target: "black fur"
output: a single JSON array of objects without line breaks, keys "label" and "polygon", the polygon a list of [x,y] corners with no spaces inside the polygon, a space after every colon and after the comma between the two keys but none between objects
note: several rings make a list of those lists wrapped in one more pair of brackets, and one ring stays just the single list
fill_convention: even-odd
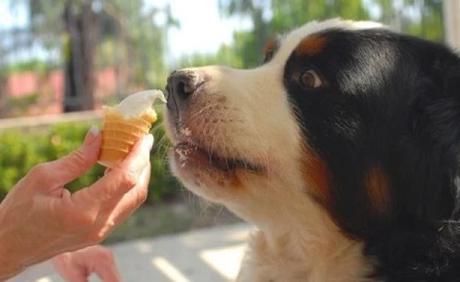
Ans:
[{"label": "black fur", "polygon": [[[378,29],[355,31],[332,29],[317,34],[326,39],[326,43],[320,52],[312,55],[301,55],[294,51],[286,63],[284,75],[284,82],[295,112],[299,118],[307,141],[327,165],[330,175],[332,199],[326,208],[349,236],[366,242],[366,254],[375,262],[376,270],[374,277],[389,281],[460,281],[460,223],[458,219],[460,214],[459,189],[456,184],[459,169],[460,137],[460,58],[443,45]],[[390,209],[384,213],[376,213],[368,195],[364,179],[369,170],[375,166],[380,167],[388,178],[390,201]],[[315,89],[307,89],[301,85],[298,78],[304,72],[313,68],[323,79],[323,86]]]}]

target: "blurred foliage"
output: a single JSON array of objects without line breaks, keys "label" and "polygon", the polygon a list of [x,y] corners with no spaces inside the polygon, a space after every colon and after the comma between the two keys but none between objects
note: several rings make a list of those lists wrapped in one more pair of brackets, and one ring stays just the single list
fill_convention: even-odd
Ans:
[{"label": "blurred foliage", "polygon": [[[34,129],[30,131],[8,130],[0,133],[0,197],[3,198],[6,194],[34,165],[59,158],[78,148],[82,142],[91,124],[86,122],[84,123],[63,123],[52,126],[50,128]],[[179,185],[169,172],[165,159],[169,145],[164,135],[164,131],[160,119],[152,129],[156,142],[151,154],[152,172],[151,180],[149,186],[149,193],[148,202],[152,202],[160,200],[166,200],[175,196],[179,189]],[[83,176],[66,186],[72,191],[90,185],[103,175],[104,167],[97,165]]]},{"label": "blurred foliage", "polygon": [[265,1],[251,0],[219,0],[219,6],[223,14],[229,16],[239,16],[247,17],[251,20],[253,28],[248,31],[236,31],[234,34],[234,51],[237,57],[241,58],[244,67],[253,67],[259,65],[263,58],[262,54],[267,38],[276,34],[286,32],[291,29],[312,20],[319,20],[336,17],[359,19],[368,19],[369,15],[361,0],[336,1],[326,0],[305,1],[301,0],[286,1],[278,0]]},{"label": "blurred foliage", "polygon": [[30,106],[35,104],[38,100],[39,94],[37,93],[31,93],[26,95],[15,97],[8,97],[8,101],[7,102],[11,108],[12,108],[19,112],[23,112]]},{"label": "blurred foliage", "polygon": [[[380,21],[398,30],[429,39],[440,41],[443,39],[442,0],[403,0],[399,1],[383,0],[315,0],[308,1],[298,0],[217,0],[222,17],[236,17],[248,19],[251,24],[249,29],[238,30],[234,31],[234,42],[230,45],[224,45],[214,54],[196,54],[182,57],[172,64],[179,67],[215,64],[223,64],[235,67],[254,67],[262,62],[262,51],[268,38],[275,34],[283,33],[308,21],[337,17],[358,20],[368,19]],[[173,17],[168,2],[158,5],[146,0],[83,0],[92,2],[93,11],[97,17],[97,45],[95,51],[95,68],[113,67],[116,71],[118,96],[143,88],[159,88],[163,86],[170,69],[166,60],[167,36],[169,28],[180,25],[180,20]],[[33,38],[49,50],[59,50],[62,59],[64,58],[66,38],[62,18],[65,3],[73,0],[60,1],[48,0],[8,0],[11,6],[28,4],[30,12],[30,30]]]},{"label": "blurred foliage", "polygon": [[[231,50],[234,54],[227,57],[236,59],[228,64],[233,66],[252,67],[259,65],[263,59],[262,51],[267,38],[277,34],[286,32],[309,21],[340,17],[345,19],[362,20],[373,20],[380,21],[400,31],[432,40],[443,41],[443,35],[442,0],[404,0],[400,1],[382,0],[315,0],[311,1],[295,0],[290,1],[276,0],[218,0],[221,13],[228,17],[241,17],[248,18],[252,24],[252,28],[248,30],[239,30],[234,32],[234,42],[232,46],[222,46]],[[214,58],[209,59],[210,63],[214,62]]]},{"label": "blurred foliage", "polygon": [[235,51],[235,46],[222,45],[216,54],[198,54],[198,53],[186,56],[179,59],[178,64],[181,67],[195,67],[207,65],[224,65],[231,66],[236,68],[240,68],[244,67],[243,60]]},{"label": "blurred foliage", "polygon": [[39,59],[29,59],[31,60],[27,60],[8,65],[5,70],[5,71],[9,73],[18,73],[28,71],[33,71],[35,72],[43,75],[52,70],[57,68],[58,66],[55,64],[47,63]]},{"label": "blurred foliage", "polygon": [[397,29],[410,34],[424,38],[441,42],[444,38],[442,0],[404,0],[395,6],[395,1],[389,0],[373,0],[372,3],[381,9],[381,14],[378,20],[379,20]]},{"label": "blurred foliage", "polygon": [[296,0],[292,1],[272,0],[271,3],[271,8],[273,12],[273,17],[269,23],[273,32],[285,32],[308,21],[315,20],[324,20],[324,19],[340,17],[345,19],[364,20],[369,19],[369,13],[362,0],[332,0],[322,0],[308,1]]},{"label": "blurred foliage", "polygon": [[[178,22],[171,15],[170,7],[167,5],[161,8],[157,7],[150,7],[146,6],[143,0],[126,1],[122,0],[104,0],[100,1],[100,33],[99,46],[97,52],[97,60],[96,64],[100,67],[111,66],[117,68],[120,78],[119,92],[124,93],[131,92],[130,88],[158,88],[164,85],[168,72],[165,60],[167,31],[170,27],[177,26]],[[155,20],[159,17],[165,17],[164,22],[160,23]]]},{"label": "blurred foliage", "polygon": [[[409,5],[419,11],[419,21],[415,21],[405,20],[407,23],[403,30],[411,34],[424,38],[441,42],[444,40],[443,17],[443,4],[442,0],[426,0],[422,1],[418,0],[405,0],[406,6]],[[406,10],[409,7],[405,7]]]}]

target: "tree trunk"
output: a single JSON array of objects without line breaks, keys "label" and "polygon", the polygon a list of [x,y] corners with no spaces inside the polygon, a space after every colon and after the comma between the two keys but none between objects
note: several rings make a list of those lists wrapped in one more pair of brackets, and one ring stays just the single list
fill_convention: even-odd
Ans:
[{"label": "tree trunk", "polygon": [[117,90],[116,95],[120,101],[126,95],[130,69],[129,64],[130,53],[128,43],[129,45],[129,41],[126,29],[126,27],[120,25],[119,30],[119,35],[117,41],[118,46],[117,59],[117,63],[115,67],[116,74],[117,80]]},{"label": "tree trunk", "polygon": [[95,108],[94,89],[94,55],[96,39],[96,18],[92,8],[92,0],[87,0],[77,1],[67,0],[65,5],[64,14],[64,22],[67,34],[67,40],[65,44],[65,88],[63,104],[63,108],[64,112],[91,110]]}]

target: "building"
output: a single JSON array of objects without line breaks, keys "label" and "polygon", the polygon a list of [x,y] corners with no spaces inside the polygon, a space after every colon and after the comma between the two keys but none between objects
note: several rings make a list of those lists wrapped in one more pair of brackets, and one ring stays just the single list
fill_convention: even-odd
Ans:
[{"label": "building", "polygon": [[[25,115],[52,114],[61,113],[64,96],[64,76],[63,71],[58,69],[47,73],[41,73],[33,71],[29,71],[13,73],[7,77],[5,90],[7,96],[6,109],[6,115],[10,116]],[[95,92],[96,104],[99,106],[104,103],[107,99],[115,94],[117,89],[117,81],[114,69],[108,68],[96,72],[95,83]]]}]

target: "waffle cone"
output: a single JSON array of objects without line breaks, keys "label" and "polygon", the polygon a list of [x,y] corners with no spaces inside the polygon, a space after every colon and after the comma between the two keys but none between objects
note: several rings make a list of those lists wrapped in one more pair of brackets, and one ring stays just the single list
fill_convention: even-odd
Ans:
[{"label": "waffle cone", "polygon": [[152,110],[144,113],[138,117],[132,117],[126,118],[114,108],[105,107],[104,110],[104,118],[102,132],[102,143],[98,162],[102,165],[110,168],[114,166],[128,155],[135,143],[143,136],[149,133],[152,123],[156,121],[157,117],[155,112]]}]

